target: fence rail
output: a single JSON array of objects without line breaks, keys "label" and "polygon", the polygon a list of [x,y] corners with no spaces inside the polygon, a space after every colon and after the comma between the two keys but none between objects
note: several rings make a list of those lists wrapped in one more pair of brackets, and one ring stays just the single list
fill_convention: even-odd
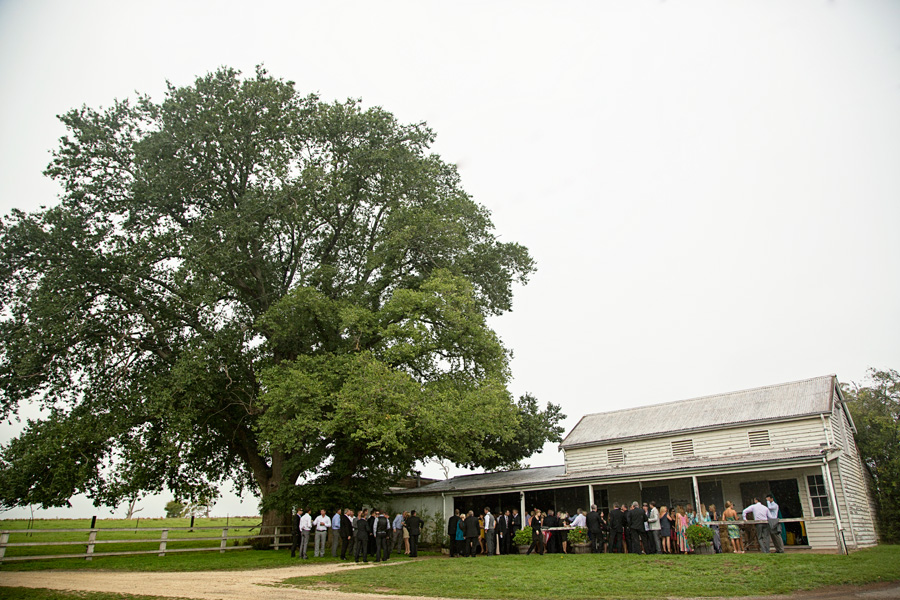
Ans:
[{"label": "fence rail", "polygon": [[[290,544],[290,533],[288,527],[274,527],[274,533],[247,535],[248,526],[234,527],[182,527],[140,528],[141,533],[160,531],[159,538],[119,539],[97,540],[97,534],[121,532],[135,533],[139,530],[131,528],[52,529],[22,529],[0,530],[0,565],[4,562],[53,559],[66,558],[83,558],[89,561],[94,557],[156,554],[162,557],[170,553],[209,551],[218,551],[250,549],[251,545],[228,545],[229,540],[239,540],[268,539],[273,541],[273,547],[277,550]],[[73,546],[84,545],[86,550],[81,553],[6,556],[6,548]],[[87,533],[87,541],[9,542],[10,535],[29,534]],[[155,544],[157,548],[150,550],[138,550],[95,552],[95,546],[109,544]],[[169,538],[169,532],[198,531],[221,531],[220,535],[214,536]],[[217,546],[185,548],[169,548],[168,543],[219,542]],[[282,538],[287,538],[288,542],[281,542]]]}]

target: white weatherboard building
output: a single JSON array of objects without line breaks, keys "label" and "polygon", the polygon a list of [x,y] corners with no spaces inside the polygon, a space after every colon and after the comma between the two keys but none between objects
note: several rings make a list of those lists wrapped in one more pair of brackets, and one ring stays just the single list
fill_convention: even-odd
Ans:
[{"label": "white weatherboard building", "polygon": [[565,465],[505,472],[461,476],[395,494],[393,503],[448,518],[455,508],[479,511],[489,505],[493,511],[519,508],[522,513],[533,508],[565,510],[571,513],[595,503],[606,512],[612,504],[655,500],[658,505],[714,504],[721,514],[726,500],[732,501],[738,511],[771,491],[781,508],[783,518],[803,518],[803,522],[786,522],[787,546],[844,551],[876,545],[874,510],[866,472],[854,440],[855,427],[834,375],[724,394],[583,416],[562,442]]}]

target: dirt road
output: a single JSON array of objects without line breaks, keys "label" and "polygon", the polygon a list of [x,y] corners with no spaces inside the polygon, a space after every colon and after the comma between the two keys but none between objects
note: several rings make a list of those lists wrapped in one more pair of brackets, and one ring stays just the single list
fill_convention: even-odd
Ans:
[{"label": "dirt road", "polygon": [[304,589],[278,585],[282,581],[291,577],[320,575],[358,568],[389,568],[400,563],[389,563],[382,565],[340,564],[308,565],[245,571],[161,572],[81,571],[0,572],[0,586],[10,586],[85,591],[110,592],[176,598],[188,598],[200,600],[252,600],[257,598],[267,600],[362,600],[397,599],[410,600],[416,598],[412,596],[343,593],[332,589]]}]

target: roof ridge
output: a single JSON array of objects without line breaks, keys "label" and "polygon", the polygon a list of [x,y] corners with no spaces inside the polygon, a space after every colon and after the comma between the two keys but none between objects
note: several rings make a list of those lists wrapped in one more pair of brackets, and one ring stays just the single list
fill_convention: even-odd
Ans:
[{"label": "roof ridge", "polygon": [[823,379],[837,377],[833,374],[830,374],[793,381],[750,388],[715,394],[709,394],[702,396],[673,400],[609,411],[603,411],[585,414],[583,418],[589,416],[618,414],[655,407],[680,403],[684,403],[718,397],[730,396],[744,393],[788,386]]},{"label": "roof ridge", "polygon": [[465,477],[469,477],[489,475],[498,475],[504,473],[509,473],[525,471],[531,471],[539,469],[543,469],[565,467],[565,464],[560,464],[558,465],[548,465],[533,467],[527,467],[519,469],[512,469],[505,471],[496,471],[477,473],[472,473],[457,475],[448,479],[442,480],[437,480],[437,483]]}]

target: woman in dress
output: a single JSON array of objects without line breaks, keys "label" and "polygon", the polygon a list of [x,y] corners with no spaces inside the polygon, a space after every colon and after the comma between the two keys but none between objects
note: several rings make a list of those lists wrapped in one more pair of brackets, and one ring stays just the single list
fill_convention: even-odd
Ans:
[{"label": "woman in dress", "polygon": [[[721,553],[722,551],[720,533],[720,529],[718,524],[713,524],[709,526],[714,532],[713,546],[716,553]],[[714,504],[709,505],[708,518],[709,521],[718,521],[722,519],[718,512]]]},{"label": "woman in dress", "polygon": [[608,553],[608,543],[610,532],[609,524],[606,516],[605,511],[600,511],[599,515],[600,517],[601,534],[601,538],[600,553]]},{"label": "woman in dress", "polygon": [[[736,525],[729,524],[727,527],[728,532],[728,536],[734,548],[733,552],[744,554],[740,532],[740,528]],[[723,513],[723,517],[725,521],[737,521],[737,513],[735,510],[731,501],[726,501],[725,506],[725,510]]]},{"label": "woman in dress", "polygon": [[465,556],[464,550],[465,540],[464,532],[462,526],[466,518],[465,514],[461,514],[460,519],[457,523],[457,527],[455,536],[456,546],[456,557]]},{"label": "woman in dress", "polygon": [[406,522],[406,518],[408,515],[404,512],[404,519],[402,523],[402,536],[404,544],[405,554],[408,555],[410,554],[410,535],[407,526]]},{"label": "woman in dress", "polygon": [[660,535],[661,547],[660,552],[667,554],[671,553],[670,539],[671,533],[671,522],[669,518],[668,510],[666,506],[661,506],[659,512]]},{"label": "woman in dress", "polygon": [[687,504],[684,510],[686,516],[688,521],[688,525],[697,524],[697,517],[694,510],[693,506],[691,504]]},{"label": "woman in dress", "polygon": [[480,530],[479,536],[478,540],[480,548],[480,555],[486,555],[485,544],[485,538],[484,517],[479,515],[478,519]]},{"label": "woman in dress", "polygon": [[[563,554],[567,554],[568,531],[556,531],[557,535],[559,535],[559,539],[561,543],[562,551]],[[561,511],[558,513],[558,517],[560,525],[564,527],[570,526],[568,515],[565,511]]]},{"label": "woman in dress", "polygon": [[679,506],[675,508],[677,513],[675,522],[676,528],[677,549],[684,554],[687,554],[691,549],[685,533],[689,525],[689,519],[684,508]]}]

